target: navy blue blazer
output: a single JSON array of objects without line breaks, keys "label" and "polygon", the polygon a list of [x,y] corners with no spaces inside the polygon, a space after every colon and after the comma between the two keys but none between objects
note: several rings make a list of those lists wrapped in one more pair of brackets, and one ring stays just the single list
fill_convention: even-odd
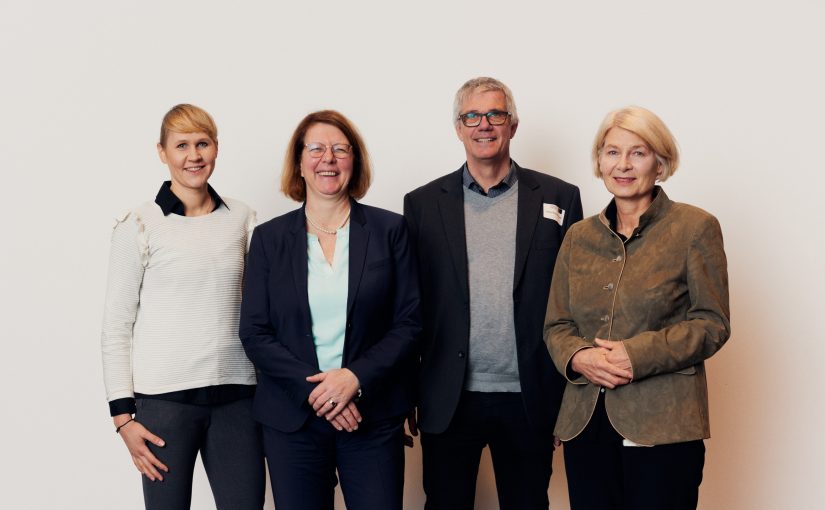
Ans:
[{"label": "navy blue blazer", "polygon": [[[465,228],[462,167],[405,195],[404,210],[420,271],[423,325],[418,397],[419,425],[425,433],[441,433],[449,426],[459,402],[467,369],[470,331],[469,282]],[[516,165],[518,180],[518,196],[513,298],[517,353],[523,406],[533,429],[549,435],[555,422],[566,381],[554,368],[543,340],[543,325],[555,260],[564,235],[572,224],[582,218],[582,206],[578,188],[557,178]],[[561,224],[545,215],[544,204],[553,204],[566,211]],[[507,268],[491,268],[491,270],[511,270]]]},{"label": "navy blue blazer", "polygon": [[[346,331],[342,364],[358,377],[362,390],[358,407],[365,421],[407,414],[411,407],[411,374],[417,359],[416,338],[420,330],[418,277],[415,262],[408,244],[407,228],[403,217],[391,212],[351,201],[349,263]],[[253,232],[246,270],[239,332],[246,354],[258,369],[259,379],[254,402],[254,416],[259,422],[283,432],[297,431],[306,421],[312,411],[306,399],[317,383],[308,383],[305,378],[320,371],[314,345],[307,289],[308,259],[304,207],[259,225]]]}]

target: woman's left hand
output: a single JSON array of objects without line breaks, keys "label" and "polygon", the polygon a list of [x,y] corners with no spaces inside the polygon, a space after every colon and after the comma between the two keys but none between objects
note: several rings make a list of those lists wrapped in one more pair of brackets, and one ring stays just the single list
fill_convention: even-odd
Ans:
[{"label": "woman's left hand", "polygon": [[327,420],[331,420],[342,411],[356,394],[360,385],[358,379],[353,372],[346,368],[341,368],[319,373],[305,378],[309,382],[318,384],[309,395],[308,402],[316,412],[317,417],[324,416]]},{"label": "woman's left hand", "polygon": [[613,341],[597,338],[595,340],[596,345],[609,351],[605,357],[607,361],[617,367],[630,372],[632,377],[633,368],[623,342],[619,341]]},{"label": "woman's left hand", "polygon": [[350,401],[336,417],[329,419],[329,422],[336,430],[341,431],[353,432],[357,430],[362,419],[356,405],[353,401]]}]

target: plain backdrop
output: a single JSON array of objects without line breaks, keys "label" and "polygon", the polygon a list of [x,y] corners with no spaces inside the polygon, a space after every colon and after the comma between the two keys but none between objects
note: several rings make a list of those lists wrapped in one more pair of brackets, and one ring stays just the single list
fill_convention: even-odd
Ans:
[{"label": "plain backdrop", "polygon": [[[363,202],[400,212],[404,193],[460,166],[465,157],[450,120],[453,94],[466,78],[493,75],[513,88],[521,120],[511,153],[520,165],[550,173],[580,186],[586,215],[596,214],[611,198],[591,172],[589,149],[596,128],[608,110],[636,103],[657,112],[674,132],[683,152],[682,168],[664,186],[671,198],[710,210],[722,223],[729,262],[733,331],[731,341],[708,363],[712,433],[700,496],[700,509],[807,509],[823,507],[823,362],[825,358],[822,202],[825,134],[825,3],[813,0],[776,2],[631,0],[606,2],[440,1],[388,2],[32,1],[0,0],[0,130],[1,210],[0,397],[2,448],[0,507],[10,509],[142,509],[140,480],[109,418],[102,384],[99,337],[111,227],[120,211],[152,198],[167,172],[154,149],[162,115],[174,104],[189,101],[211,111],[219,126],[220,153],[212,183],[219,193],[247,201],[263,221],[297,207],[276,190],[287,138],[306,112],[333,107],[350,117],[362,131],[373,158],[376,181]],[[407,450],[406,507],[422,508],[420,449]],[[477,509],[497,509],[492,471],[486,454],[479,475]],[[561,455],[556,455],[550,493],[554,509],[569,508]],[[215,508],[201,467],[196,474],[193,508]],[[593,476],[611,477],[594,465]]]}]

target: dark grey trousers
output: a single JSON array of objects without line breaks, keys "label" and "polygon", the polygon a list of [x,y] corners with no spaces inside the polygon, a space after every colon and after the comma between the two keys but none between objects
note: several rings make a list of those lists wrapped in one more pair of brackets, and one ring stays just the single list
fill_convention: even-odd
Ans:
[{"label": "dark grey trousers", "polygon": [[148,430],[164,440],[166,444],[163,448],[148,444],[152,452],[169,468],[169,472],[163,474],[165,480],[153,482],[143,476],[143,488],[146,510],[189,510],[191,499],[193,471],[198,453],[200,453],[218,510],[259,510],[263,507],[265,490],[265,472],[260,427],[252,418],[252,398],[247,398],[226,404],[213,406],[192,405],[153,399],[137,399],[136,417]]}]

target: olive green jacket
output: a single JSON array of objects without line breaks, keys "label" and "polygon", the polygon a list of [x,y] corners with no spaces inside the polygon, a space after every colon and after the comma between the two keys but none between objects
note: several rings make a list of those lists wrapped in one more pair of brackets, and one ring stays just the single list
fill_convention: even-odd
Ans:
[{"label": "olive green jacket", "polygon": [[592,347],[594,338],[623,341],[632,365],[633,381],[613,390],[605,389],[605,405],[611,424],[623,437],[643,445],[665,444],[709,438],[708,403],[704,361],[720,349],[730,335],[727,266],[719,223],[712,215],[696,207],[671,201],[662,189],[657,187],[655,200],[640,219],[640,224],[625,243],[611,228],[605,210],[572,226],[565,237],[557,259],[544,327],[544,339],[556,367],[568,380],[554,433],[563,440],[569,440],[581,433],[592,416],[601,389],[570,368],[573,355],[579,350]]}]

